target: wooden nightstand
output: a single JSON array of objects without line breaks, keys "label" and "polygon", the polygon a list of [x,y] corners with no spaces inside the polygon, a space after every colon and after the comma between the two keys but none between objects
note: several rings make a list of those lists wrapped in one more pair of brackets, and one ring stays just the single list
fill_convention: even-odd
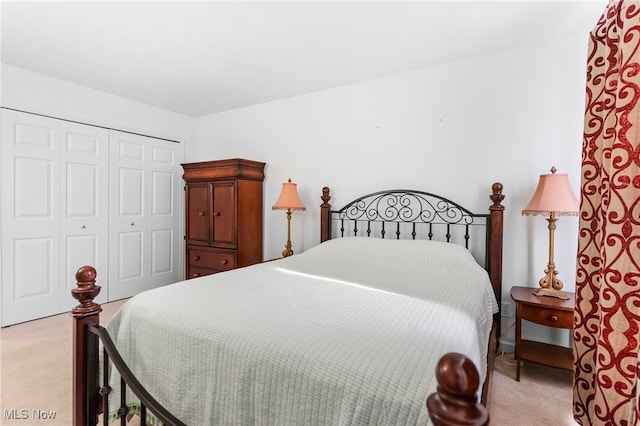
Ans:
[{"label": "wooden nightstand", "polygon": [[572,349],[545,343],[522,339],[521,335],[522,329],[522,319],[550,327],[568,329],[573,329],[573,318],[575,302],[575,297],[573,293],[565,292],[569,297],[568,301],[548,296],[537,296],[532,294],[534,288],[513,286],[511,290],[511,296],[516,304],[516,342],[515,351],[517,368],[516,373],[516,380],[520,381],[520,361],[525,360],[545,365],[569,370],[573,369]]}]

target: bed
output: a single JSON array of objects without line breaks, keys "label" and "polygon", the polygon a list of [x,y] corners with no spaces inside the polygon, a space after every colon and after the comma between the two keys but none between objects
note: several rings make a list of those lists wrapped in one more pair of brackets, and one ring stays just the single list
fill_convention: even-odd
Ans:
[{"label": "bed", "polygon": [[477,397],[486,403],[500,314],[497,301],[501,293],[503,186],[497,183],[492,186],[490,213],[475,214],[442,197],[421,191],[381,191],[357,199],[338,210],[331,209],[329,188],[322,188],[320,245],[294,256],[182,282],[141,293],[125,303],[105,328],[99,326],[100,306],[92,301],[99,292],[94,268],[82,267],[76,275],[77,285],[72,294],[81,303],[71,311],[74,318],[74,420],[77,425],[96,424],[99,412],[105,420],[140,415],[143,423],[186,424],[428,424],[485,424],[489,417]]}]

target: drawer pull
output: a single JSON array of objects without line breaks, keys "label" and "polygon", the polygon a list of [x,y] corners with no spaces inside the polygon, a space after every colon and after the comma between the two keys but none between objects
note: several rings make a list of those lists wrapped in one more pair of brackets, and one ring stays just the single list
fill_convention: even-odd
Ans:
[{"label": "drawer pull", "polygon": [[200,256],[199,255],[195,255],[191,258],[195,261],[196,261],[200,260]]},{"label": "drawer pull", "polygon": [[555,315],[551,315],[549,318],[551,322],[554,322],[558,321],[558,317]]},{"label": "drawer pull", "polygon": [[218,211],[214,211],[216,212],[213,212],[213,216],[219,216],[222,214]]},{"label": "drawer pull", "polygon": [[195,278],[200,277],[200,273],[197,272],[192,274],[192,278]]},{"label": "drawer pull", "polygon": [[203,211],[199,211],[198,214],[198,216],[203,217],[201,216],[205,216],[205,212]]},{"label": "drawer pull", "polygon": [[222,261],[221,259],[221,263],[222,265],[226,265],[228,264],[228,260],[227,259],[223,259]]}]

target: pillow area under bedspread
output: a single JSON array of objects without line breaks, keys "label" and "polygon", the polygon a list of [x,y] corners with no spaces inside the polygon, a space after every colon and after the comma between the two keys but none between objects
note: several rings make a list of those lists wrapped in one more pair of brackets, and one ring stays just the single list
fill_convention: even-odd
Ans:
[{"label": "pillow area under bedspread", "polygon": [[288,425],[428,424],[425,398],[436,389],[434,374],[436,363],[443,354],[452,351],[464,353],[472,359],[484,377],[486,370],[486,349],[496,302],[486,273],[464,248],[445,243],[383,240],[354,237],[328,241],[301,254],[284,259],[165,286],[137,295],[124,305],[107,327],[123,356],[140,381],[164,406],[189,425],[224,424]]}]

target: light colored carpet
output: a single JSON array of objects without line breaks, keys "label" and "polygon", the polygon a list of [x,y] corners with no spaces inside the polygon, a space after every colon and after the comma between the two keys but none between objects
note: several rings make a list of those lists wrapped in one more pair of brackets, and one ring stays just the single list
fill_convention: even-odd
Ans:
[{"label": "light colored carpet", "polygon": [[[0,332],[0,425],[53,425],[71,426],[72,348],[72,320],[68,313],[4,328]],[[572,372],[531,364],[522,364],[520,382],[515,381],[515,362],[511,353],[497,357],[489,406],[492,425],[545,426],[577,425],[572,418]],[[124,301],[119,301],[103,305],[102,324],[106,323]]]},{"label": "light colored carpet", "polygon": [[[0,329],[0,425],[51,425],[70,426],[72,422],[71,412],[72,402],[72,332],[73,324],[70,314],[62,314],[7,327]],[[102,324],[106,323],[124,302],[124,300],[103,305],[101,316]]]},{"label": "light colored carpet", "polygon": [[516,373],[516,364],[513,353],[497,356],[495,363],[493,381],[489,402],[490,419],[492,425],[525,426],[573,426],[579,424],[573,420],[572,409],[572,388],[573,372],[530,363],[521,363],[520,383],[515,381]]}]

